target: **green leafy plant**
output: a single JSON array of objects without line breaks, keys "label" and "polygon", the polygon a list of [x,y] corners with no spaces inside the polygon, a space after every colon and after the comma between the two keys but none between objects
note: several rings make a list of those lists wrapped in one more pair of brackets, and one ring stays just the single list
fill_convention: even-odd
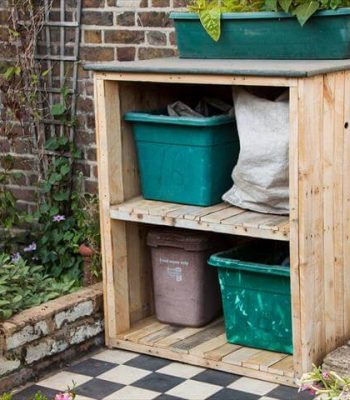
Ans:
[{"label": "green leafy plant", "polygon": [[81,235],[81,244],[84,244],[92,250],[90,269],[91,274],[100,280],[102,274],[101,265],[100,231],[99,218],[99,204],[97,195],[86,193],[82,190],[82,185],[83,177],[80,173],[77,180],[77,189],[72,196],[72,204],[71,204],[74,217],[75,217],[78,229]]},{"label": "green leafy plant", "polygon": [[11,155],[6,155],[0,158],[0,213],[0,231],[2,239],[0,245],[3,250],[12,251],[12,246],[11,244],[14,239],[12,229],[21,222],[21,215],[18,211],[16,205],[17,200],[12,191],[7,188],[13,179],[16,182],[21,176],[21,174],[13,172],[14,160]]},{"label": "green leafy plant", "polygon": [[314,366],[314,370],[310,372],[303,375],[298,383],[300,388],[299,391],[308,391],[312,395],[319,396],[324,400],[350,400],[350,379],[346,377],[340,377],[337,373],[330,371],[322,371],[322,368]]},{"label": "green leafy plant", "polygon": [[25,309],[38,305],[62,295],[67,294],[77,289],[75,280],[64,278],[57,280],[47,275],[43,266],[32,264],[22,258],[19,254],[15,254],[11,257],[4,253],[0,253],[0,321],[10,318],[14,314]]},{"label": "green leafy plant", "polygon": [[[74,400],[76,397],[75,388],[75,384],[73,381],[73,388],[68,387],[67,391],[63,393],[59,393],[55,395],[54,399],[50,399],[53,400]],[[28,400],[49,400],[46,395],[41,394],[40,390],[34,394],[34,395],[27,399]],[[2,393],[4,394],[0,395],[0,400],[13,400],[13,395],[10,393]]]},{"label": "green leafy plant", "polygon": [[221,17],[222,13],[233,12],[256,12],[265,11],[284,12],[289,13],[297,18],[302,27],[314,13],[320,10],[331,9],[336,9],[340,7],[346,7],[350,6],[350,0],[192,0],[187,9],[198,14],[203,27],[214,41],[218,41],[221,34]]}]

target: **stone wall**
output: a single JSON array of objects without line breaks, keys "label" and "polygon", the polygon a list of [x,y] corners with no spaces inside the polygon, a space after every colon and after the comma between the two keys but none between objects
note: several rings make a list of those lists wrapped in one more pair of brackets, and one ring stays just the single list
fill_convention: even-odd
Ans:
[{"label": "stone wall", "polygon": [[[172,56],[176,54],[176,48],[174,31],[171,20],[167,17],[172,10],[178,10],[188,4],[188,0],[83,0],[81,43],[80,54],[83,66],[84,62],[119,61],[125,61]],[[83,152],[83,160],[76,165],[76,169],[85,175],[85,190],[94,193],[97,189],[97,178],[95,132],[93,104],[93,93],[92,74],[84,71],[80,66],[79,73],[78,91],[79,93],[77,115],[77,145]],[[0,154],[12,154],[16,159],[16,170],[23,173],[23,178],[16,184],[10,185],[20,201],[18,205],[22,208],[29,208],[35,205],[34,191],[37,177],[33,165],[37,157],[31,153],[31,143],[29,137],[17,139],[10,143],[6,137],[2,136],[0,128]],[[0,0],[0,61],[6,58],[10,58],[12,52],[8,45],[7,6],[7,0]],[[66,12],[67,19],[71,18],[68,0]]]},{"label": "stone wall", "polygon": [[92,347],[103,344],[103,320],[102,285],[99,283],[76,292],[22,312],[0,324],[0,393],[8,390],[40,375],[41,371],[59,367]]}]

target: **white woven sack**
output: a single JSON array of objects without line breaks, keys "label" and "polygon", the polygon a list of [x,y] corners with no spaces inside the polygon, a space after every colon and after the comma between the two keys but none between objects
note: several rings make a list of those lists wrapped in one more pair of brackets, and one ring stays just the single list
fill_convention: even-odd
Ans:
[{"label": "white woven sack", "polygon": [[240,155],[232,174],[234,186],[222,196],[223,200],[235,206],[264,213],[283,214],[289,214],[289,178],[288,174],[289,120],[289,110],[288,91],[274,101],[258,97],[240,88],[234,88],[233,92],[235,112],[240,143]]}]

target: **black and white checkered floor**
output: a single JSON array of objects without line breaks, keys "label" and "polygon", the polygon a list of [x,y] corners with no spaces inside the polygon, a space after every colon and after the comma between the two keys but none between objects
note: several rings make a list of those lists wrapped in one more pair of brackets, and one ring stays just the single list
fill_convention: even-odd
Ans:
[{"label": "black and white checkered floor", "polygon": [[297,393],[296,389],[217,371],[197,367],[173,362],[159,358],[118,350],[103,350],[103,351],[73,365],[20,391],[14,396],[14,400],[28,400],[39,390],[51,400],[58,392],[63,391],[74,382],[76,386],[77,400],[151,400],[155,399],[172,400],[180,399],[193,400],[295,400],[313,399],[307,393]]}]

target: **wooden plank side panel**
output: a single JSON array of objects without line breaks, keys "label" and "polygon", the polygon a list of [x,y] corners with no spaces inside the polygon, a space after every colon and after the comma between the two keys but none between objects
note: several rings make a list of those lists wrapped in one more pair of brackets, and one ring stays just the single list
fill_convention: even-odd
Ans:
[{"label": "wooden plank side panel", "polygon": [[[344,271],[343,248],[343,181],[344,143],[344,93],[345,73],[343,72],[335,73],[335,119],[334,134],[335,138],[334,153],[334,157],[335,161],[334,166],[333,207],[334,219],[333,231],[334,253],[334,288],[336,305],[335,312],[336,320],[334,326],[334,330],[335,344],[330,348],[326,348],[327,352],[345,343],[348,339],[344,332]],[[330,323],[326,320],[326,326]],[[324,131],[324,136],[328,133]]]},{"label": "wooden plank side panel", "polygon": [[[125,223],[120,221],[111,221],[109,214],[110,205],[112,201],[123,201],[123,194],[121,164],[121,153],[119,112],[119,91],[116,83],[107,83],[103,80],[95,79],[95,101],[97,152],[99,176],[100,216],[103,263],[104,299],[105,305],[104,309],[106,322],[105,331],[107,345],[111,345],[111,339],[116,337],[118,332],[129,329],[130,324],[129,315],[128,292],[128,280],[126,264],[126,248]],[[110,118],[112,108],[114,117]],[[123,309],[117,306],[123,303]]]},{"label": "wooden plank side panel", "polygon": [[[300,293],[299,249],[299,200],[298,196],[299,190],[299,144],[298,140],[299,130],[299,116],[298,112],[299,106],[299,93],[298,88],[290,88],[290,113],[289,118],[290,122],[289,139],[289,181],[290,203],[290,214],[289,223],[290,245],[291,290],[293,339],[294,366],[297,376],[302,376],[302,363],[301,338]],[[284,229],[283,225],[278,228]]]},{"label": "wooden plank side panel", "polygon": [[323,211],[322,188],[322,141],[323,123],[322,119],[323,109],[323,76],[301,80],[299,84],[298,120],[299,177],[298,197],[299,201],[299,245],[300,291],[300,315],[301,353],[301,368],[304,372],[311,370],[313,362],[317,364],[322,361],[325,348],[324,292],[323,261]]},{"label": "wooden plank side panel", "polygon": [[324,248],[325,252],[324,257],[325,294],[325,318],[328,323],[325,327],[326,333],[326,346],[328,350],[333,347],[335,342],[334,332],[335,314],[335,294],[332,288],[334,287],[334,251],[333,230],[334,222],[333,203],[334,157],[334,145],[335,137],[334,133],[335,123],[335,75],[331,74],[324,77],[324,119],[323,128],[325,133],[323,136],[323,185],[324,209]]},{"label": "wooden plank side panel", "polygon": [[344,133],[343,142],[344,140],[343,171],[342,173],[343,179],[343,244],[344,286],[344,337],[350,337],[350,179],[349,175],[350,167],[350,71],[345,73],[344,92]]},{"label": "wooden plank side panel", "polygon": [[342,249],[343,235],[342,211],[343,205],[342,171],[343,165],[343,140],[344,130],[343,125],[344,115],[344,72],[329,75],[324,76],[324,100],[323,167],[323,186],[324,208],[324,286],[325,328],[326,341],[325,352],[329,352],[337,346],[342,344],[344,328],[343,281],[343,253]]}]

